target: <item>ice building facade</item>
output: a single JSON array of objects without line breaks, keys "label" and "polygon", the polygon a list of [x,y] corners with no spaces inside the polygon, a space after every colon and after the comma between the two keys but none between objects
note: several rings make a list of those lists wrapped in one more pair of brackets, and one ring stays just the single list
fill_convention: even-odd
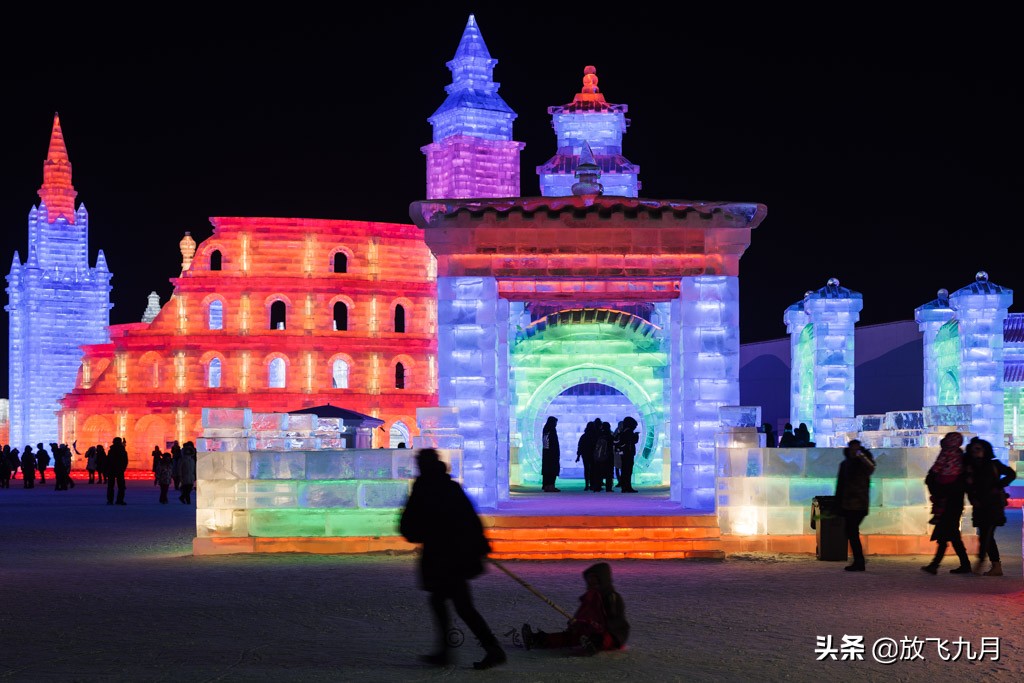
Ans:
[{"label": "ice building facade", "polygon": [[1020,438],[1021,390],[1024,385],[1024,346],[1021,331],[1024,327],[1020,314],[1012,316],[1007,312],[1013,300],[1013,291],[990,281],[987,273],[979,271],[974,282],[950,294],[945,290],[940,290],[936,299],[916,309],[915,317],[924,338],[924,406],[967,405],[971,407],[970,431],[991,442],[998,452],[1005,452],[1006,433],[1014,443]]},{"label": "ice building facade", "polygon": [[24,263],[16,251],[7,280],[9,324],[10,442],[19,448],[41,442],[47,443],[57,440],[59,434],[57,413],[60,398],[73,388],[82,356],[82,345],[108,342],[111,278],[103,251],[99,251],[94,267],[89,266],[88,213],[83,202],[75,209],[76,191],[72,182],[72,168],[63,135],[59,116],[55,114],[46,159],[43,166],[43,181],[38,193],[41,202],[28,213],[28,256]]},{"label": "ice building facade", "polygon": [[428,120],[433,128],[433,143],[420,149],[427,156],[427,198],[513,197],[520,195],[520,165],[519,154],[525,144],[512,140],[512,125],[517,115],[498,94],[499,84],[493,81],[493,69],[498,61],[491,57],[473,15],[470,15],[454,57],[446,65],[452,74],[452,83],[445,88],[448,95],[444,102]]},{"label": "ice building facade", "polygon": [[75,388],[63,398],[61,414],[61,439],[81,444],[109,443],[114,436],[126,436],[133,462],[147,458],[154,445],[199,438],[203,408],[247,408],[256,413],[282,413],[328,403],[383,419],[382,429],[374,431],[374,447],[408,444],[416,433],[415,408],[435,404],[437,388],[436,335],[436,292],[432,260],[419,230],[411,225],[339,220],[213,217],[213,235],[198,245],[188,234],[181,242],[182,270],[171,296],[151,321],[111,326],[110,343],[86,346]]},{"label": "ice building facade", "polygon": [[807,425],[813,441],[821,446],[843,446],[845,429],[838,428],[836,422],[855,418],[854,399],[855,384],[854,327],[863,306],[862,295],[840,285],[837,279],[831,278],[823,288],[805,293],[804,299],[789,307],[783,316],[791,342],[790,421],[795,427],[802,423]]},{"label": "ice building facade", "polygon": [[[639,166],[633,164],[622,155],[623,137],[630,122],[625,116],[628,105],[607,103],[599,87],[595,66],[586,66],[584,70],[583,85],[570,104],[548,107],[557,139],[557,153],[543,165],[537,168],[541,195],[558,197],[572,195],[571,186],[577,181],[576,172],[581,163],[595,164],[599,170],[604,194],[636,198],[642,185],[639,180]],[[589,146],[589,152],[584,152],[584,146]]]}]

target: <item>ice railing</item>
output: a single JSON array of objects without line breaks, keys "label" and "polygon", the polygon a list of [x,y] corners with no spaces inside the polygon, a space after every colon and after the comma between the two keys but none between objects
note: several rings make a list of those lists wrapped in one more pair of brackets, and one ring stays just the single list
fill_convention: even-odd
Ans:
[{"label": "ice railing", "polygon": [[249,409],[203,409],[203,436],[197,440],[197,535],[201,537],[339,537],[396,535],[398,514],[407,499],[411,484],[418,473],[415,461],[416,448],[436,447],[454,479],[462,478],[461,441],[456,434],[457,410],[442,408],[423,408],[416,411],[421,434],[413,440],[414,449],[344,448],[344,426],[339,419],[281,413],[254,413]]},{"label": "ice railing", "polygon": [[[757,431],[760,421],[760,406],[730,406],[719,409],[720,430],[716,437],[715,499],[721,533],[741,535],[790,535],[811,534],[810,510],[813,497],[834,495],[838,468],[843,458],[841,446],[805,448],[764,448],[764,434]],[[930,533],[930,506],[924,478],[939,452],[939,440],[949,431],[959,431],[969,441],[970,406],[937,406],[918,411],[889,412],[884,415],[862,415],[848,421],[838,438],[844,447],[848,441],[857,437],[874,455],[877,467],[871,478],[870,511],[860,528],[865,534],[921,535]],[[1010,465],[1024,475],[1018,452],[1010,451]],[[970,527],[970,506],[965,511],[965,528]]]}]

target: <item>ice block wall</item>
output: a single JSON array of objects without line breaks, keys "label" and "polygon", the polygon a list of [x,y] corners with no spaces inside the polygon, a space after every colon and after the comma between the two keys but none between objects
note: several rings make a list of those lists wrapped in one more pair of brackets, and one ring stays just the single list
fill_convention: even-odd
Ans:
[{"label": "ice block wall", "polygon": [[[345,449],[338,435],[345,430],[337,418],[275,413],[253,413],[248,409],[203,409],[203,437],[197,441],[197,537],[202,538],[259,538],[263,539],[363,537],[397,536],[397,520],[407,499],[411,483],[418,474],[414,449]],[[438,450],[454,479],[462,477],[461,456],[457,449]]]},{"label": "ice block wall", "polygon": [[520,165],[519,154],[525,144],[512,140],[512,124],[517,115],[498,94],[499,84],[493,81],[493,69],[498,61],[490,56],[474,16],[470,15],[454,58],[446,64],[452,74],[452,83],[444,88],[449,96],[428,120],[433,127],[433,142],[420,150],[427,156],[427,198],[486,198],[517,197],[520,193]]},{"label": "ice block wall", "polygon": [[76,192],[72,184],[71,166],[64,141],[59,117],[55,116],[44,171],[44,181],[39,191],[40,203],[30,211],[28,222],[28,256],[24,264],[16,252],[7,281],[9,323],[10,441],[21,449],[27,444],[48,443],[59,439],[57,412],[60,397],[74,388],[82,356],[81,345],[108,343],[111,278],[102,249],[98,254],[94,268],[89,266],[88,213],[83,203],[74,209]]},{"label": "ice block wall", "polygon": [[954,312],[950,306],[948,290],[940,289],[935,300],[915,309],[915,319],[923,337],[923,406],[939,405],[939,348],[937,342],[940,329],[953,318]]},{"label": "ice block wall", "polygon": [[814,330],[814,414],[812,423],[808,423],[813,441],[821,445],[842,445],[831,442],[837,434],[834,423],[837,418],[855,418],[854,400],[855,384],[854,327],[863,306],[862,295],[841,286],[837,279],[831,278],[825,287],[807,295],[804,301],[804,309]]},{"label": "ice block wall", "polygon": [[972,405],[972,431],[990,442],[999,453],[1005,455],[1004,438],[1004,366],[1003,345],[1004,323],[1013,298],[1012,290],[990,282],[987,273],[982,271],[977,274],[975,282],[950,296],[950,303],[959,322],[959,335],[961,351],[960,376],[960,403]]},{"label": "ice block wall", "polygon": [[683,424],[683,450],[681,466],[681,501],[685,507],[697,509],[713,509],[715,480],[715,440],[719,424],[719,407],[739,404],[739,285],[737,277],[704,275],[683,278],[681,282],[680,309],[680,335],[681,401]]},{"label": "ice block wall", "polygon": [[494,277],[439,277],[438,282],[438,322],[439,406],[458,408],[458,432],[463,439],[464,483],[467,492],[480,507],[494,507],[499,499],[508,496],[508,328],[509,303],[499,297],[497,283]]}]

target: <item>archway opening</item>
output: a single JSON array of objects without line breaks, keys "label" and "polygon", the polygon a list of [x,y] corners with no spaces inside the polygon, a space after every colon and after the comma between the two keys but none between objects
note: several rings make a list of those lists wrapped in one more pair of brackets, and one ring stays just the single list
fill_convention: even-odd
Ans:
[{"label": "archway opening", "polygon": [[401,421],[396,421],[392,426],[389,433],[389,448],[395,449],[398,448],[406,448],[410,447],[411,443],[409,428]]}]

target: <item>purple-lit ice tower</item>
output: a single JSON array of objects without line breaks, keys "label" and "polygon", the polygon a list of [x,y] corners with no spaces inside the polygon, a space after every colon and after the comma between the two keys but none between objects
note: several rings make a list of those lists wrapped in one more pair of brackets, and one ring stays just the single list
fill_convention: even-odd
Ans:
[{"label": "purple-lit ice tower", "polygon": [[49,443],[58,439],[57,411],[59,398],[74,388],[82,354],[80,345],[109,343],[110,273],[101,249],[94,268],[88,266],[88,214],[83,203],[75,211],[74,202],[77,193],[72,184],[72,171],[61,129],[59,117],[55,115],[47,157],[44,163],[44,181],[38,193],[41,200],[29,213],[28,257],[24,265],[16,252],[7,282],[9,325],[10,438],[12,445],[22,449],[26,444]]},{"label": "purple-lit ice tower", "polygon": [[792,360],[791,371],[791,421],[795,428],[801,421],[806,423],[816,444],[823,447],[846,445],[832,442],[837,435],[835,420],[855,418],[854,398],[855,392],[854,369],[854,328],[863,306],[862,295],[840,285],[837,279],[831,278],[825,287],[807,293],[801,304],[789,307],[784,316],[791,337]]},{"label": "purple-lit ice tower", "polygon": [[557,139],[557,153],[547,162],[537,168],[542,196],[571,196],[584,144],[588,143],[600,174],[604,196],[637,197],[641,185],[638,179],[640,169],[622,155],[622,138],[630,121],[625,117],[628,105],[607,103],[599,89],[595,66],[587,66],[584,70],[583,87],[570,104],[548,107]]},{"label": "purple-lit ice tower", "polygon": [[493,81],[493,68],[498,62],[490,56],[474,17],[470,15],[454,58],[446,64],[452,74],[452,83],[444,88],[449,96],[428,120],[433,127],[433,143],[420,149],[427,157],[427,198],[433,199],[518,197],[520,193],[520,167],[519,154],[525,144],[512,140],[512,127],[516,114],[498,94],[499,84]]}]

